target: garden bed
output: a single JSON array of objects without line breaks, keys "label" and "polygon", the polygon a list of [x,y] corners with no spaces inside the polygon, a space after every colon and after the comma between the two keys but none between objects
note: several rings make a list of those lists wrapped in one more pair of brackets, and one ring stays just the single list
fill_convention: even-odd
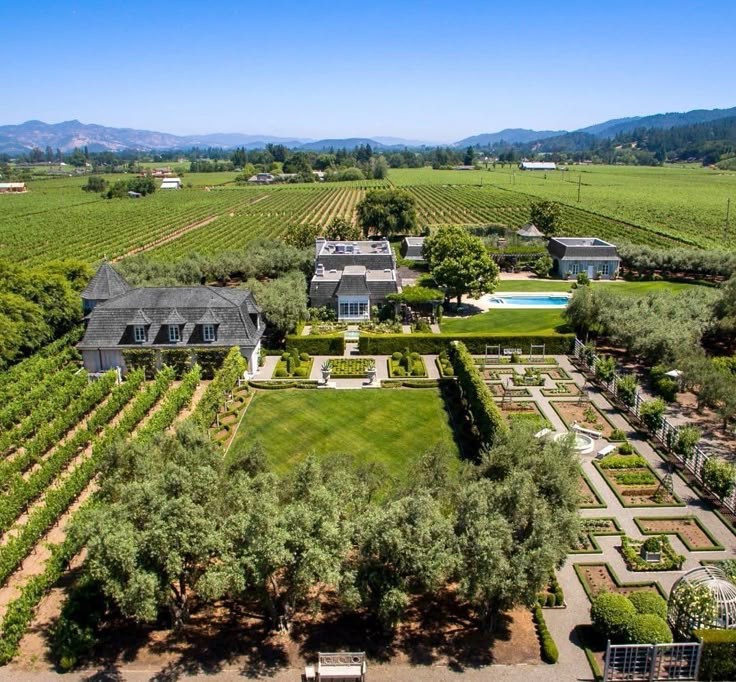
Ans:
[{"label": "garden bed", "polygon": [[578,508],[604,508],[607,506],[584,472],[580,469],[579,473],[578,486],[580,496],[580,500],[578,504]]},{"label": "garden bed", "polygon": [[[621,554],[628,569],[635,572],[662,571],[677,571],[681,569],[686,557],[677,554],[666,536],[662,535],[653,536],[643,541],[631,539],[624,535],[621,539],[622,543],[620,549]],[[657,560],[647,560],[644,555],[645,550],[655,553],[651,556],[659,556]]]},{"label": "garden bed", "polygon": [[576,383],[570,382],[554,381],[554,387],[550,388],[541,388],[541,394],[546,397],[566,396],[567,397],[577,397],[581,394],[581,390]]},{"label": "garden bed", "polygon": [[501,413],[506,420],[510,427],[520,424],[530,424],[532,428],[538,431],[544,428],[551,428],[550,424],[539,408],[536,402],[532,401],[519,401],[503,404],[498,404]]},{"label": "garden bed", "polygon": [[427,370],[423,358],[417,353],[406,350],[404,353],[398,352],[394,353],[387,361],[388,371],[389,377],[393,378],[414,377],[427,377]]},{"label": "garden bed", "polygon": [[531,393],[527,387],[518,387],[504,388],[500,383],[488,383],[487,385],[489,390],[494,397],[501,397],[506,394],[511,396],[513,398],[524,398],[531,397]]},{"label": "garden bed", "polygon": [[369,369],[375,367],[375,361],[371,358],[340,358],[336,359],[332,359],[328,361],[332,378],[365,378]]},{"label": "garden bed", "polygon": [[580,405],[577,401],[550,401],[551,406],[569,429],[574,423],[585,428],[601,432],[603,438],[609,439],[614,429],[613,425],[608,420],[593,403],[589,402]]},{"label": "garden bed", "polygon": [[675,495],[666,490],[654,470],[644,458],[636,454],[629,455],[609,455],[599,461],[592,462],[624,507],[684,506],[683,502]]},{"label": "garden bed", "polygon": [[645,535],[676,535],[689,551],[716,551],[725,549],[710,532],[697,517],[681,516],[671,516],[667,517],[636,517],[634,520],[641,533]]},{"label": "garden bed", "polygon": [[276,380],[279,379],[309,379],[314,361],[314,357],[309,357],[305,360],[300,360],[299,367],[292,367],[291,373],[289,370],[289,362],[281,358],[277,363],[271,378]]},{"label": "garden bed", "polygon": [[581,528],[578,543],[574,548],[569,550],[570,554],[593,553],[601,553],[602,551],[596,540],[596,536],[606,536],[621,535],[623,531],[618,521],[615,517],[604,517],[600,518],[581,518]]},{"label": "garden bed", "polygon": [[600,563],[587,563],[575,564],[574,569],[586,594],[591,601],[604,592],[613,592],[627,596],[635,592],[642,591],[654,592],[666,599],[667,595],[657,581],[626,583],[622,583],[608,563]]}]

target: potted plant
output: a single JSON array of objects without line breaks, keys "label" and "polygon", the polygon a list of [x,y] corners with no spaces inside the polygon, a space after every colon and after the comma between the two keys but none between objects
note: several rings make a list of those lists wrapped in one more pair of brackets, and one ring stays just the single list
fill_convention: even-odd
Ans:
[{"label": "potted plant", "polygon": [[368,379],[368,383],[372,385],[375,381],[377,373],[377,369],[375,363],[372,359],[366,367],[367,375]]},{"label": "potted plant", "polygon": [[658,563],[662,561],[662,541],[657,535],[646,539],[642,544],[641,549],[641,555],[644,560],[649,563]]},{"label": "potted plant", "polygon": [[325,384],[329,382],[330,377],[331,373],[331,367],[329,361],[325,361],[321,366],[322,379]]}]

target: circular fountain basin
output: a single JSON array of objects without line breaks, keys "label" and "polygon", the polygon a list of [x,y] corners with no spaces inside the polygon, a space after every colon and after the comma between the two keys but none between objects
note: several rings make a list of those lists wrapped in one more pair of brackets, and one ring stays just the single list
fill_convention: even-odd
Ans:
[{"label": "circular fountain basin", "polygon": [[562,440],[572,434],[574,437],[573,450],[580,454],[588,454],[594,451],[595,447],[595,442],[592,437],[582,433],[576,432],[563,432],[555,435],[554,438],[555,442]]}]

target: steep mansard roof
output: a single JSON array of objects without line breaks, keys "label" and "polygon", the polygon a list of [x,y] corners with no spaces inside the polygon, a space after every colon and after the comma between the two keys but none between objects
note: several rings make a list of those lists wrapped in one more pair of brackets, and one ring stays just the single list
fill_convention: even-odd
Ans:
[{"label": "steep mansard roof", "polygon": [[[250,292],[242,289],[224,289],[213,287],[200,286],[196,287],[158,287],[131,289],[109,300],[97,304],[90,314],[84,337],[77,347],[81,349],[152,346],[182,346],[204,344],[202,324],[217,324],[217,340],[206,344],[215,346],[254,345],[263,334],[263,325],[259,329],[250,317],[261,313]],[[168,341],[167,325],[176,324],[182,326],[181,342],[173,344]],[[147,325],[147,337],[144,343],[136,343],[134,338],[133,323]]]}]

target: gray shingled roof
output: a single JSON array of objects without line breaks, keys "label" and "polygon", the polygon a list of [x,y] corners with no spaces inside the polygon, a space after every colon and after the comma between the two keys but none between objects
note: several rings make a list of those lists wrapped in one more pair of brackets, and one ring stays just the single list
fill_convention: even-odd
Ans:
[{"label": "gray shingled roof", "polygon": [[[254,346],[263,333],[263,327],[259,330],[250,316],[260,312],[250,292],[242,289],[224,289],[200,286],[194,287],[150,288],[132,289],[114,298],[99,304],[91,312],[84,337],[77,347],[81,349],[152,346],[172,347],[203,344],[221,346]],[[134,342],[132,321],[140,315],[145,316],[149,321],[147,340],[142,344]],[[216,342],[205,342],[202,335],[202,319],[216,315],[218,326]],[[182,325],[181,342],[174,344],[168,341],[167,327],[169,323]]]},{"label": "gray shingled roof", "polygon": [[551,238],[548,243],[548,252],[553,256],[560,258],[585,259],[618,259],[618,255],[615,246],[597,238]]},{"label": "gray shingled roof", "polygon": [[103,261],[97,271],[81,294],[82,299],[93,300],[97,301],[106,300],[119,295],[131,289],[130,285],[124,279],[107,261]]},{"label": "gray shingled roof", "polygon": [[370,292],[366,282],[365,272],[361,273],[352,273],[344,272],[337,289],[337,296],[368,296]]}]

